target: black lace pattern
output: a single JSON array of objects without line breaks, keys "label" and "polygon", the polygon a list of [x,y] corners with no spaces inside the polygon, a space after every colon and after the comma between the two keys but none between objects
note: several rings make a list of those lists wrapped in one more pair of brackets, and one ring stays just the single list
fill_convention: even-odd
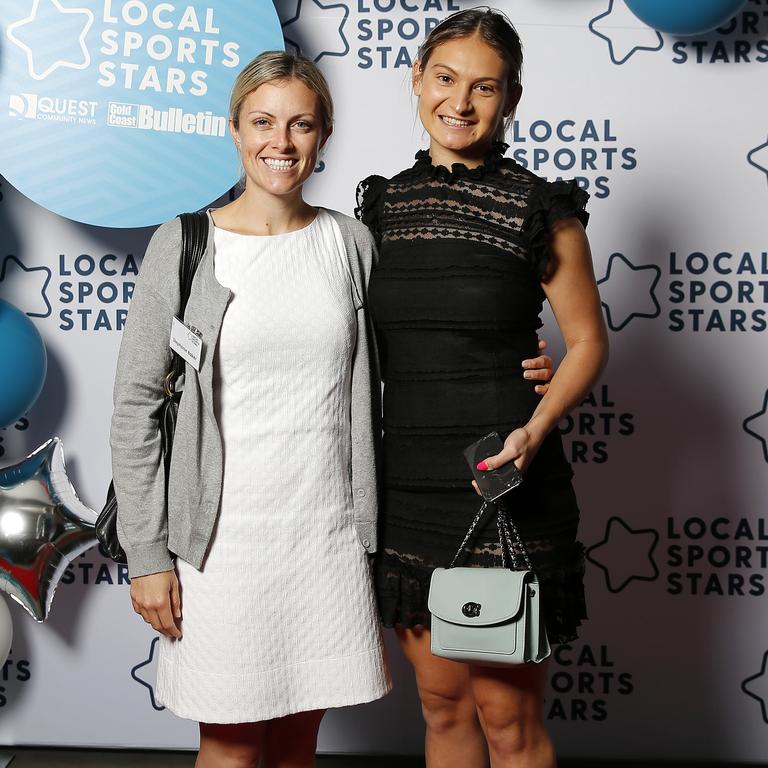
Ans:
[{"label": "black lace pattern", "polygon": [[[427,605],[431,575],[435,567],[448,567],[480,503],[474,492],[434,493],[399,491],[387,491],[385,495],[385,514],[389,515],[384,527],[382,544],[376,560],[375,580],[381,618],[386,627],[430,626],[431,618]],[[549,529],[534,524],[524,514],[518,515],[517,524],[541,589],[541,602],[548,636],[552,644],[571,642],[577,637],[579,627],[587,617],[583,583],[585,568],[584,547],[576,538],[578,519],[549,521]],[[475,567],[497,567],[501,565],[501,553],[496,526],[495,515],[491,514],[464,548],[464,558],[455,565]],[[549,502],[565,510],[574,509],[570,489],[561,483],[560,489],[551,486],[549,493],[558,496]],[[522,552],[515,545],[515,555],[519,564],[523,562]]]},{"label": "black lace pattern", "polygon": [[427,149],[417,152],[415,165],[389,180],[379,175],[368,176],[357,187],[355,216],[368,226],[379,247],[384,242],[426,240],[462,240],[481,243],[501,250],[527,263],[539,279],[545,274],[549,255],[547,235],[552,224],[561,218],[576,217],[586,226],[589,216],[585,209],[589,196],[575,180],[547,182],[503,155],[509,145],[497,141],[482,164],[471,169],[462,163],[454,163],[450,169],[443,165],[434,165]]},{"label": "black lace pattern", "polygon": [[[462,449],[493,430],[503,436],[527,422],[540,401],[531,382],[522,378],[520,360],[535,355],[544,294],[541,285],[549,263],[549,231],[555,220],[574,216],[586,224],[586,195],[575,182],[546,182],[503,155],[507,146],[497,144],[479,167],[433,165],[429,152],[419,151],[414,165],[390,179],[372,175],[359,184],[356,214],[372,231],[379,249],[379,261],[370,283],[369,302],[376,329],[384,387],[383,486],[379,551],[375,573],[381,616],[385,625],[429,626],[428,589],[433,568],[449,564],[479,505]],[[576,538],[579,513],[560,436],[556,431],[548,435],[528,469],[522,487],[513,491],[514,517],[540,581],[544,614],[551,643],[571,641],[586,613],[583,590],[583,549]],[[469,564],[493,565],[498,545],[495,523],[478,530]]]}]

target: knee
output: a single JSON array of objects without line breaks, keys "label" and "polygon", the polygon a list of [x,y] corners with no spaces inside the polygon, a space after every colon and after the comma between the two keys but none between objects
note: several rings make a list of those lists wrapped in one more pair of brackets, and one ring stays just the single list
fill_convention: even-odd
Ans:
[{"label": "knee", "polygon": [[476,709],[472,697],[463,692],[443,692],[426,690],[420,690],[420,694],[423,717],[428,728],[434,733],[442,733],[450,731],[458,727],[465,727],[470,724],[474,725],[477,721]]},{"label": "knee", "polygon": [[229,762],[221,763],[222,768],[226,767],[227,768],[258,768],[261,764],[260,757],[258,753],[254,754],[240,755],[233,756]]},{"label": "knee", "polygon": [[195,768],[259,768],[261,755],[259,748],[242,745],[235,746],[231,745],[216,745],[201,743],[200,749]]},{"label": "knee", "polygon": [[[496,757],[512,759],[534,754],[542,758],[555,755],[541,718],[494,708],[490,710],[483,710],[482,715],[486,736],[490,750]],[[548,765],[549,760],[544,760],[537,764]]]},{"label": "knee", "polygon": [[490,749],[497,755],[514,756],[526,752],[530,745],[531,737],[529,724],[522,719],[507,719],[506,723],[498,720],[489,722],[486,718],[485,723],[486,735]]},{"label": "knee", "polygon": [[197,761],[196,768],[235,768],[259,768],[260,764],[260,757],[258,753],[254,755],[226,753],[222,752],[216,755],[206,755],[206,762]]}]

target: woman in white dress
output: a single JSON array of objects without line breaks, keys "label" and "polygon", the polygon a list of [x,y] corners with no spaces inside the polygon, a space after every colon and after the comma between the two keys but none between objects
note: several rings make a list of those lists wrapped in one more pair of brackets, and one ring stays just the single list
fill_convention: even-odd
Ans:
[{"label": "woman in white dress", "polygon": [[[162,472],[157,451],[141,464],[157,430],[157,406],[162,398],[157,375],[169,366],[168,333],[174,302],[162,293],[176,282],[180,238],[178,222],[163,224],[150,244],[135,291],[118,362],[111,443],[119,512],[119,533],[128,558],[133,608],[162,635],[156,696],[175,714],[201,722],[198,768],[233,766],[301,767],[313,765],[318,728],[325,709],[370,701],[385,695],[390,688],[369,572],[369,553],[375,549],[375,485],[373,463],[372,371],[368,362],[365,300],[373,250],[367,229],[348,217],[306,204],[301,191],[332,128],[332,102],[323,76],[308,59],[270,51],[251,62],[239,76],[232,93],[230,128],[245,171],[244,193],[233,202],[208,214],[212,229],[184,318],[203,330],[203,362],[199,372],[187,365],[168,487],[168,500],[161,511],[147,490]],[[199,516],[187,511],[176,520],[174,495],[181,473],[205,494],[208,473],[219,478],[218,505],[201,500]],[[178,446],[197,421],[218,433],[209,451],[194,452]],[[213,310],[204,310],[206,292],[224,297],[220,324]],[[211,534],[194,529],[209,514]],[[205,411],[206,385],[212,392],[210,419]],[[199,557],[194,554],[197,539],[205,540]],[[220,473],[209,469],[220,459]]]}]

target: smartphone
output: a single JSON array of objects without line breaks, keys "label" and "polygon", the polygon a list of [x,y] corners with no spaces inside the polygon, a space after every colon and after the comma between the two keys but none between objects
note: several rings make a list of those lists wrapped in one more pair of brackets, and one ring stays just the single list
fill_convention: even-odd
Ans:
[{"label": "smartphone", "polygon": [[522,481],[522,475],[512,460],[497,469],[484,471],[477,469],[476,465],[488,457],[500,453],[503,448],[503,442],[497,432],[492,432],[466,448],[464,454],[485,501],[493,502],[509,491],[518,486]]}]

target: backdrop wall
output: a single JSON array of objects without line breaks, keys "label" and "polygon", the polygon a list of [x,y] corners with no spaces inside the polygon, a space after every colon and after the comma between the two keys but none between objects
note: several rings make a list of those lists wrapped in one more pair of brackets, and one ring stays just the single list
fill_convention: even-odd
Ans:
[{"label": "backdrop wall", "polygon": [[[764,97],[768,56],[768,1],[753,0],[726,26],[700,39],[675,39],[638,23],[620,0],[499,0],[525,43],[524,95],[510,139],[509,155],[549,179],[577,176],[592,195],[589,234],[612,342],[612,358],[601,384],[563,425],[582,511],[581,537],[590,551],[587,582],[590,619],[579,641],[556,651],[546,703],[547,718],[561,755],[761,762],[768,754],[768,621],[766,617],[768,404],[765,340],[768,281],[768,102]],[[0,433],[0,464],[20,459],[54,434],[63,438],[70,475],[83,501],[99,509],[110,477],[108,438],[112,381],[125,311],[151,228],[114,229],[78,224],[48,212],[3,181],[0,208],[0,294],[32,316],[48,347],[49,372],[43,393],[28,417]],[[155,653],[153,634],[130,609],[126,572],[91,549],[70,567],[56,595],[48,622],[38,626],[14,603],[13,651],[0,676],[0,744],[193,747],[197,727],[157,708],[153,696]],[[466,3],[453,0],[277,0],[287,46],[297,46],[318,62],[331,83],[337,106],[336,130],[307,189],[309,201],[352,213],[356,181],[372,172],[391,175],[411,163],[414,152],[425,144],[409,89],[409,63],[426,29]],[[396,690],[377,704],[329,713],[321,732],[321,751],[419,752],[422,738],[419,709],[408,671],[389,635]],[[550,316],[544,334],[559,355],[561,343]]]}]

